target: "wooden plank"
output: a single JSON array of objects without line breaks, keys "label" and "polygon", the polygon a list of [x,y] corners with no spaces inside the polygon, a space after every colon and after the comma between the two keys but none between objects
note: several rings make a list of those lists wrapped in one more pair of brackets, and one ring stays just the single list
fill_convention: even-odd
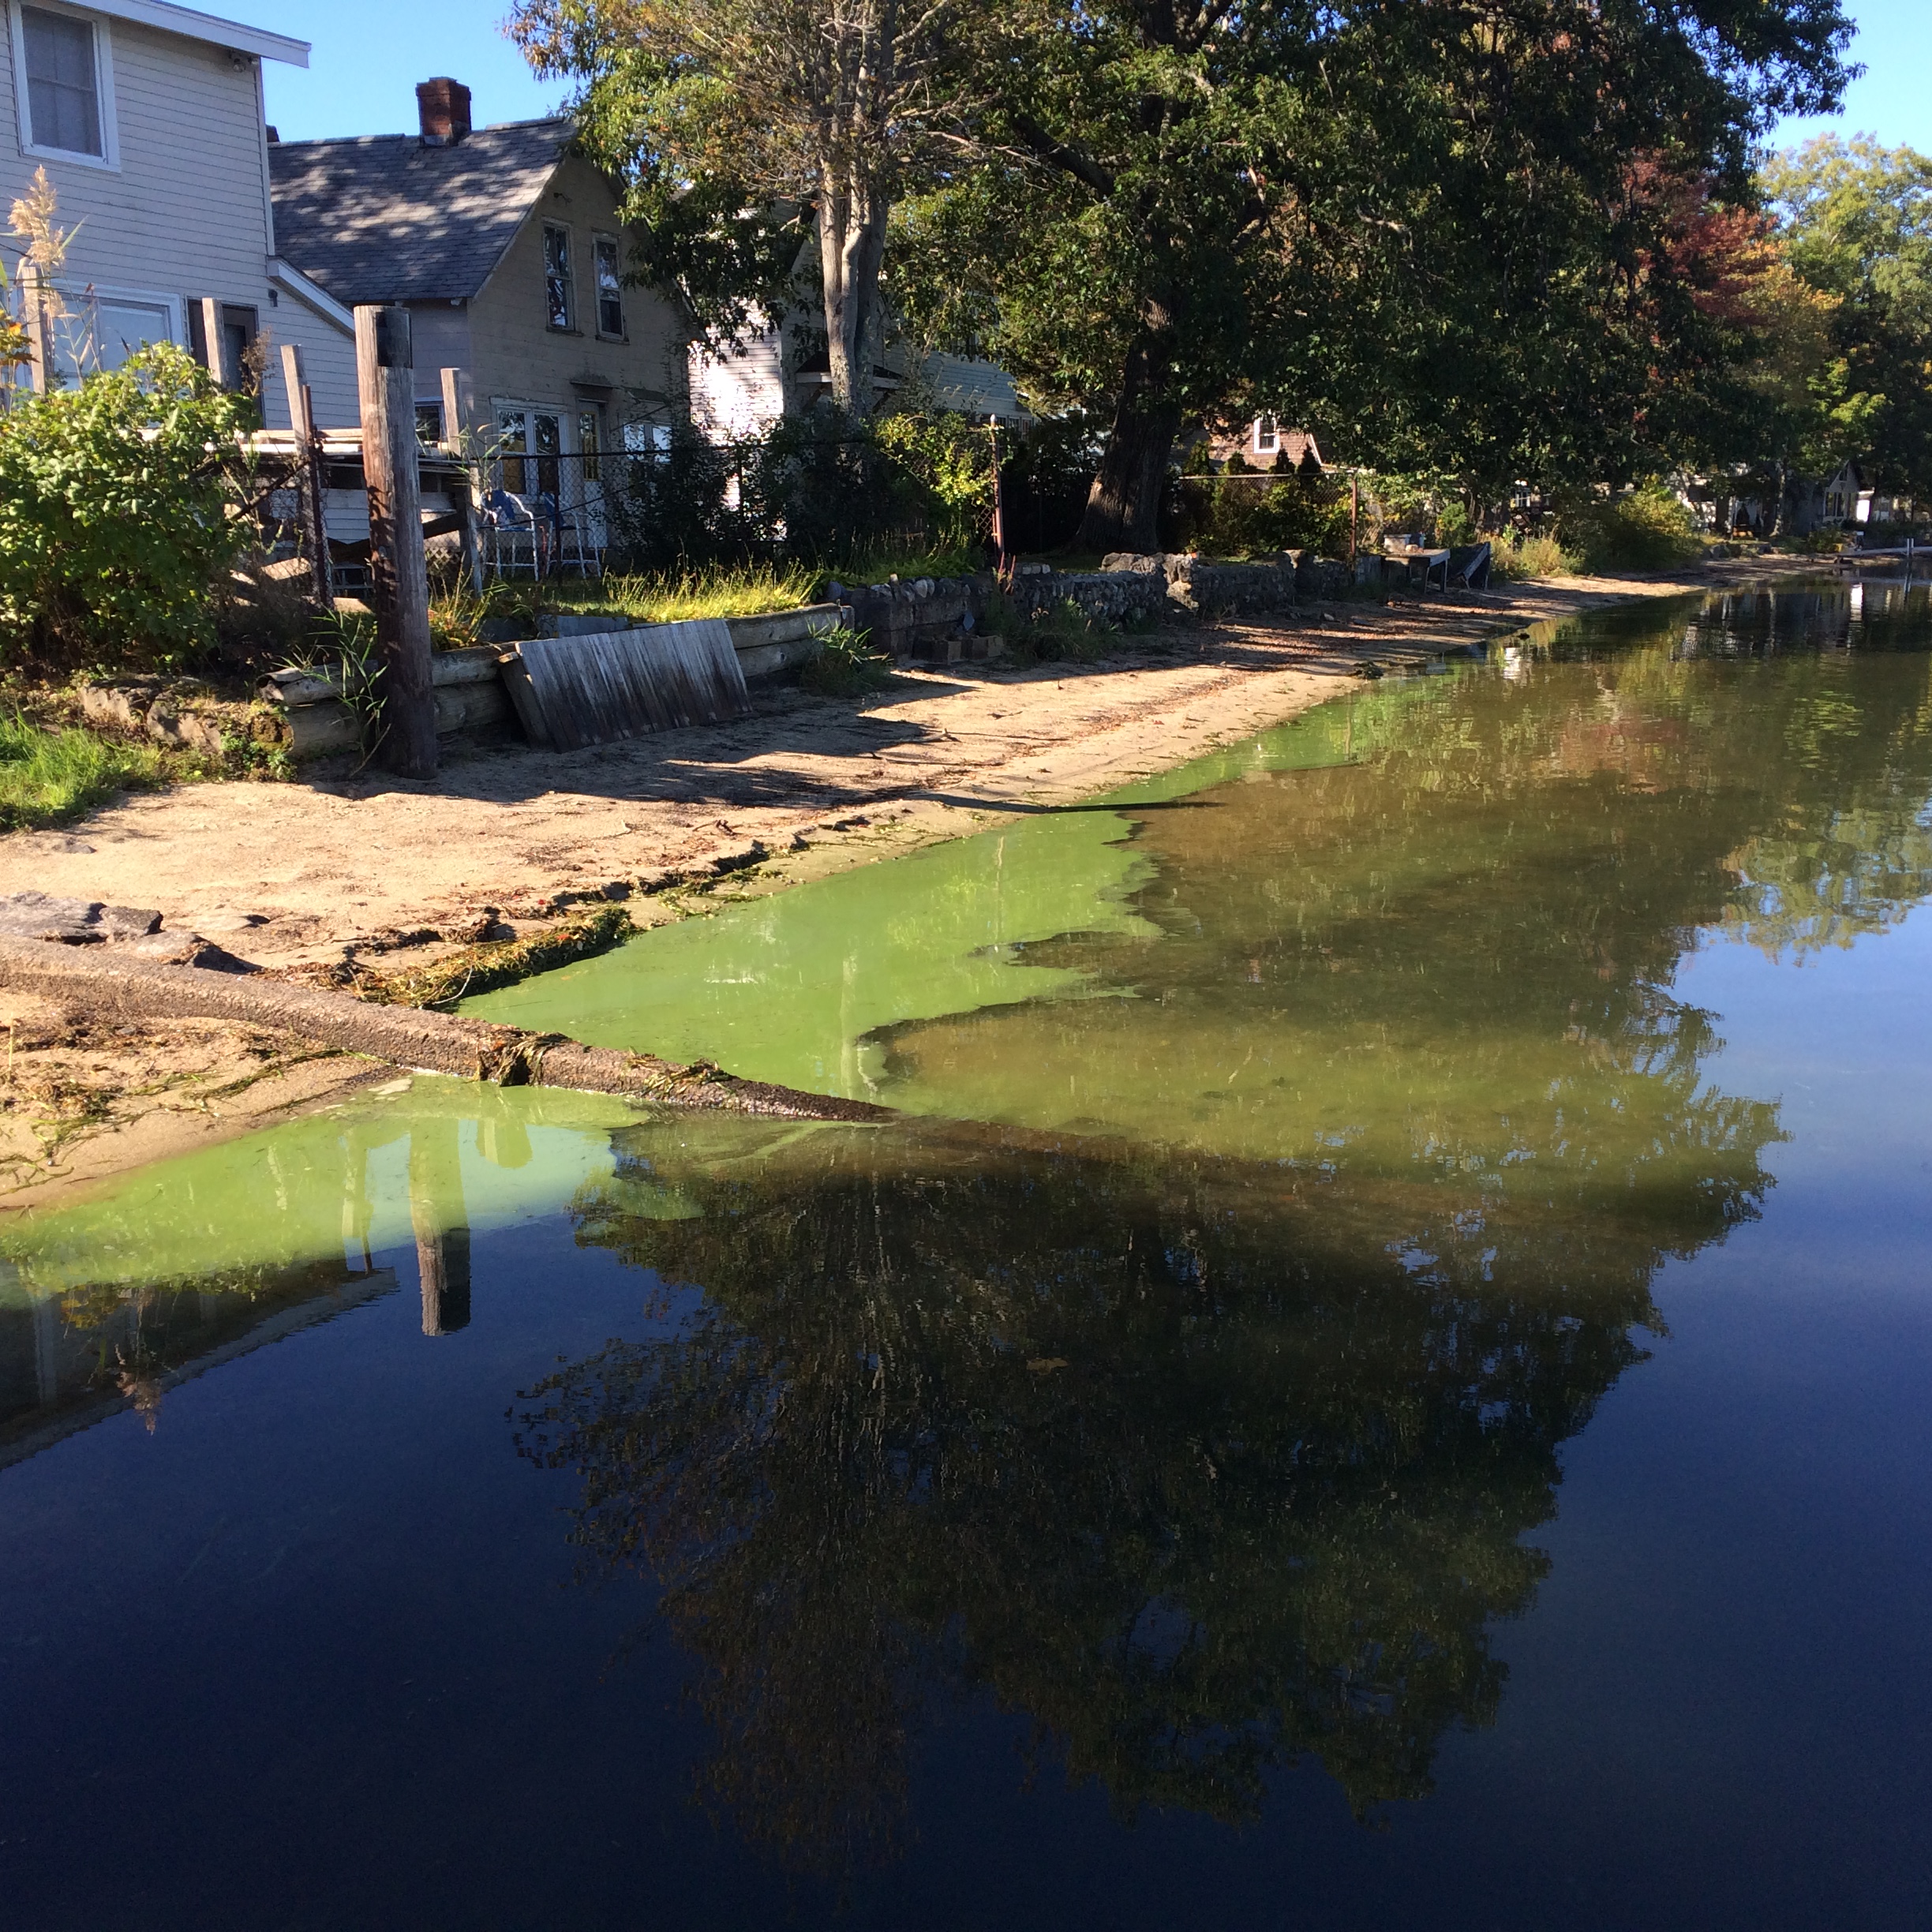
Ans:
[{"label": "wooden plank", "polygon": [[444,367],[440,372],[444,414],[444,448],[462,466],[462,484],[459,505],[462,545],[462,570],[475,595],[482,597],[485,587],[477,509],[481,494],[481,465],[472,462],[475,414],[473,386],[468,371],[455,367]]},{"label": "wooden plank", "polygon": [[312,587],[317,600],[326,607],[333,590],[326,524],[326,496],[313,418],[313,394],[307,380],[302,350],[298,344],[284,344],[282,361],[299,476],[298,493],[305,542],[311,562]]},{"label": "wooden plank", "polygon": [[218,297],[202,298],[200,306],[203,323],[206,365],[210,373],[223,390],[235,391],[240,388],[241,372],[228,343],[223,316],[223,305]]}]

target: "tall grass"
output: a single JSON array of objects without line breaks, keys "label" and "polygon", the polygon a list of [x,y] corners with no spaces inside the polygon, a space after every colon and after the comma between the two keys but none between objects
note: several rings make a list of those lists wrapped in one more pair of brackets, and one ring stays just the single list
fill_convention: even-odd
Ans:
[{"label": "tall grass", "polygon": [[78,727],[52,731],[32,724],[17,713],[10,718],[0,715],[0,831],[53,826],[77,816],[126,786],[156,784],[162,776],[162,757],[158,749],[106,739]]},{"label": "tall grass", "polygon": [[1567,549],[1553,535],[1524,535],[1511,528],[1492,539],[1492,572],[1500,578],[1517,580],[1577,575],[1582,567],[1581,559]]},{"label": "tall grass", "polygon": [[612,575],[601,579],[547,583],[541,587],[543,607],[552,610],[620,610],[635,621],[664,623],[702,619],[759,616],[795,608],[814,601],[822,580],[820,572],[803,566],[762,564],[693,570],[673,575]]},{"label": "tall grass", "polygon": [[857,586],[881,582],[895,575],[908,581],[923,578],[958,578],[973,575],[987,568],[984,549],[974,542],[934,542],[912,537],[862,545],[846,561],[829,573],[840,582]]},{"label": "tall grass", "polygon": [[608,612],[629,622],[665,623],[708,618],[755,616],[789,609],[815,601],[823,586],[822,572],[803,566],[760,564],[710,567],[661,575],[613,575],[598,579],[552,579],[542,583],[493,583],[481,598],[463,586],[432,597],[429,617],[436,648],[451,649],[479,642],[485,622],[507,618],[532,621],[545,613]]}]

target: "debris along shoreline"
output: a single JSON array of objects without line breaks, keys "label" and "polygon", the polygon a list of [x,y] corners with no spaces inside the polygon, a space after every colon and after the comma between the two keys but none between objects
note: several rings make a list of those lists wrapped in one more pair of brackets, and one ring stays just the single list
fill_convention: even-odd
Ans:
[{"label": "debris along shoreline", "polygon": [[[63,831],[0,836],[0,889],[159,908],[161,930],[86,947],[103,972],[138,957],[197,968],[195,985],[233,973],[331,993],[367,1010],[438,1007],[619,943],[631,933],[702,912],[714,895],[763,895],[1042,811],[1061,809],[1277,724],[1336,694],[1373,664],[1394,669],[1590,609],[1788,576],[1758,560],[1663,579],[1525,582],[1477,597],[1360,604],[1118,641],[1099,662],[910,670],[856,702],[767,687],[752,718],[571,754],[507,750],[452,762],[434,788],[369,777],[337,784],[188,785],[124,799]],[[372,1077],[369,1063],[290,1048],[287,1020],[178,1019],[79,1006],[71,994],[35,993],[0,975],[0,1027],[7,1029],[7,1074],[0,1082],[0,1205],[10,1206],[256,1124]],[[711,1078],[707,1104],[730,1104]]]},{"label": "debris along shoreline", "polygon": [[647,1055],[586,1046],[561,1035],[537,1033],[449,1014],[376,1002],[268,977],[149,960],[110,947],[0,938],[0,986],[119,1020],[210,1019],[271,1028],[346,1053],[385,1061],[400,1068],[504,1085],[541,1085],[620,1095],[685,1107],[811,1120],[865,1121],[897,1118],[890,1110],[739,1079],[708,1065],[680,1067]]}]

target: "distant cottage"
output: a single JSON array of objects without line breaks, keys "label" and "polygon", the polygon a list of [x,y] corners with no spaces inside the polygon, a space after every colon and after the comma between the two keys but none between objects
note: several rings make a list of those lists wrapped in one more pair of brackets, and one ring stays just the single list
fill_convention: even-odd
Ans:
[{"label": "distant cottage", "polygon": [[1237,455],[1247,466],[1258,470],[1303,469],[1311,464],[1319,472],[1327,466],[1314,433],[1308,429],[1283,427],[1273,415],[1264,414],[1240,425],[1223,428],[1208,434],[1208,455],[1214,462],[1225,466]]}]

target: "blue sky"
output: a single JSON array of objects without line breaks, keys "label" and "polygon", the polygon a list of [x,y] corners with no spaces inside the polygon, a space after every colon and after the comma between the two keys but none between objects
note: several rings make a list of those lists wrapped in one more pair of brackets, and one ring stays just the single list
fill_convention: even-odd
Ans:
[{"label": "blue sky", "polygon": [[311,66],[306,71],[271,62],[264,69],[268,117],[284,140],[410,131],[417,125],[414,85],[433,75],[447,73],[470,86],[478,124],[533,118],[552,110],[568,93],[567,86],[538,84],[499,26],[509,13],[509,0],[185,0],[207,11],[311,42]]},{"label": "blue sky", "polygon": [[[499,28],[510,0],[190,0],[209,11],[311,41],[313,66],[305,72],[271,64],[267,71],[268,115],[285,139],[405,131],[415,125],[414,82],[436,73],[448,73],[473,88],[476,118],[483,123],[534,117],[552,110],[568,90],[536,82]],[[1855,54],[1870,71],[1850,90],[1845,112],[1828,122],[1787,123],[1778,138],[1791,141],[1831,127],[1873,133],[1888,144],[1905,144],[1932,152],[1932,17],[1926,0],[1852,0],[1848,9],[1860,28]]]}]

